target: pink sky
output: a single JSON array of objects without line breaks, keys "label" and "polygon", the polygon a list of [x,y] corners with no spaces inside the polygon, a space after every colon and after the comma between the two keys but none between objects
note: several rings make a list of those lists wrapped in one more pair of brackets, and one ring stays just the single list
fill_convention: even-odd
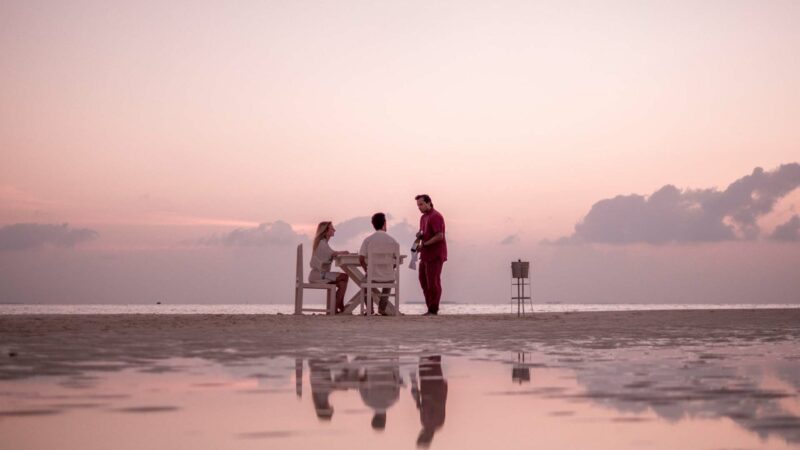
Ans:
[{"label": "pink sky", "polygon": [[[445,270],[453,301],[479,290],[479,302],[504,301],[506,261],[519,256],[543,263],[547,300],[593,301],[593,291],[609,299],[649,301],[625,281],[609,286],[607,278],[628,274],[630,261],[640,261],[653,287],[684,279],[676,296],[691,302],[711,297],[745,299],[730,280],[746,282],[753,301],[800,301],[795,274],[768,280],[749,269],[758,260],[774,275],[800,259],[798,243],[768,242],[767,235],[795,215],[800,202],[798,190],[781,195],[772,211],[757,217],[763,233],[755,242],[613,246],[609,251],[628,262],[588,263],[599,248],[588,244],[575,249],[543,247],[538,242],[569,236],[597,201],[621,195],[649,195],[670,183],[681,189],[724,188],[762,166],[767,172],[797,160],[800,132],[800,5],[796,2],[381,2],[59,2],[5,1],[0,10],[0,227],[20,223],[61,224],[97,231],[98,238],[70,249],[0,251],[0,265],[14,269],[1,276],[0,301],[51,301],[60,294],[76,301],[115,302],[115,285],[98,292],[75,284],[92,284],[91,261],[100,257],[131,258],[129,266],[107,275],[111,280],[133,271],[144,283],[156,261],[190,279],[191,273],[229,271],[207,302],[289,302],[290,291],[284,285],[285,249],[265,245],[249,270],[224,265],[235,248],[198,249],[186,244],[237,228],[282,221],[304,235],[321,219],[341,222],[382,210],[399,222],[417,223],[414,194],[429,193],[445,216],[456,260]],[[712,261],[719,252],[741,255],[719,263],[714,277],[699,280],[686,261]],[[196,296],[165,280],[164,295],[188,303]],[[126,301],[150,302],[152,293],[126,290]],[[276,277],[270,282],[254,278],[266,271]],[[338,244],[355,250],[358,238]],[[202,259],[188,257],[194,251],[210,252]],[[512,246],[498,244],[511,236]]]}]

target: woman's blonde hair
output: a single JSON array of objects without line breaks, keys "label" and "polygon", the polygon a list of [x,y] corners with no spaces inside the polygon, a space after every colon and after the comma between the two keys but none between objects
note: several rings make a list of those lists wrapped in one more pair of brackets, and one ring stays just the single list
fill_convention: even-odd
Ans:
[{"label": "woman's blonde hair", "polygon": [[330,226],[332,225],[332,221],[325,221],[319,223],[315,234],[312,246],[312,251],[316,251],[320,241],[325,237],[325,234]]}]

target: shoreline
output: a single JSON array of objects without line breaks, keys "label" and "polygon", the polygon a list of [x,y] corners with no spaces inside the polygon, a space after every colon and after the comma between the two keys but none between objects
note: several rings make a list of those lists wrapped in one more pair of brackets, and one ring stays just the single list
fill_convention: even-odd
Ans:
[{"label": "shoreline", "polygon": [[[294,315],[294,304],[233,304],[0,304],[0,316],[49,315],[124,315],[129,314],[178,315],[222,314],[229,315]],[[692,311],[718,310],[800,310],[800,304],[615,304],[607,303],[585,304],[544,304],[526,305],[525,312],[536,314],[577,312]],[[447,316],[470,315],[490,316],[495,315],[516,315],[516,306],[509,303],[493,304],[469,303],[443,304],[441,314]],[[421,314],[427,310],[423,304],[405,303],[402,306],[403,313],[410,316]]]}]

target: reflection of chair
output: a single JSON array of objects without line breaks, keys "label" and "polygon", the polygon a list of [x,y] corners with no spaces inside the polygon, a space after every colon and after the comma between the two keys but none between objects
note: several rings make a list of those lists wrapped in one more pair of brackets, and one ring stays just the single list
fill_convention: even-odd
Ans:
[{"label": "reflection of chair", "polygon": [[[379,293],[380,297],[395,297],[394,310],[394,314],[398,316],[400,315],[399,305],[400,301],[399,290],[399,279],[400,257],[399,244],[383,244],[373,243],[367,250],[367,273],[365,282],[361,285],[362,295],[366,295],[367,311],[371,313],[373,310],[373,289],[388,289],[389,291],[385,293]],[[380,279],[375,278],[377,272]]]},{"label": "reflection of chair", "polygon": [[[335,314],[335,295],[336,285],[325,283],[308,283],[304,282],[303,273],[303,245],[299,244],[297,248],[295,303],[295,314],[300,316],[304,311],[313,312],[324,312],[330,315]],[[303,308],[303,293],[304,289],[318,289],[327,290],[326,301],[326,309],[316,308]]]}]

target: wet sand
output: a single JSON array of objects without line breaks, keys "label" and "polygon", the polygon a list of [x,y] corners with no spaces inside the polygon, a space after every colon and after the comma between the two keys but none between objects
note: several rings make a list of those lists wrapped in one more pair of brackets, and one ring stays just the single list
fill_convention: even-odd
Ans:
[{"label": "wet sand", "polygon": [[73,315],[0,316],[0,379],[11,379],[36,375],[72,373],[92,361],[97,368],[133,365],[155,360],[180,357],[198,357],[221,362],[256,357],[312,355],[322,353],[378,353],[389,350],[411,353],[429,351],[458,353],[477,350],[518,351],[552,348],[595,350],[634,347],[675,348],[714,346],[744,346],[772,342],[796,342],[800,337],[800,309],[782,310],[720,310],[556,313],[534,314],[519,318],[510,315],[472,316],[335,317],[278,315]]},{"label": "wet sand", "polygon": [[[506,448],[530,448],[533,441],[543,448],[800,448],[800,309],[550,313],[525,316],[343,317],[269,315],[84,315],[0,316],[0,434],[17,448],[145,448],[158,441],[196,448],[260,448],[273,442],[279,448],[353,448],[353,444],[403,449],[419,447],[427,429],[435,431],[434,448],[488,447],[502,440]],[[371,418],[391,393],[387,431],[370,430]],[[77,429],[66,437],[40,430]]]}]

